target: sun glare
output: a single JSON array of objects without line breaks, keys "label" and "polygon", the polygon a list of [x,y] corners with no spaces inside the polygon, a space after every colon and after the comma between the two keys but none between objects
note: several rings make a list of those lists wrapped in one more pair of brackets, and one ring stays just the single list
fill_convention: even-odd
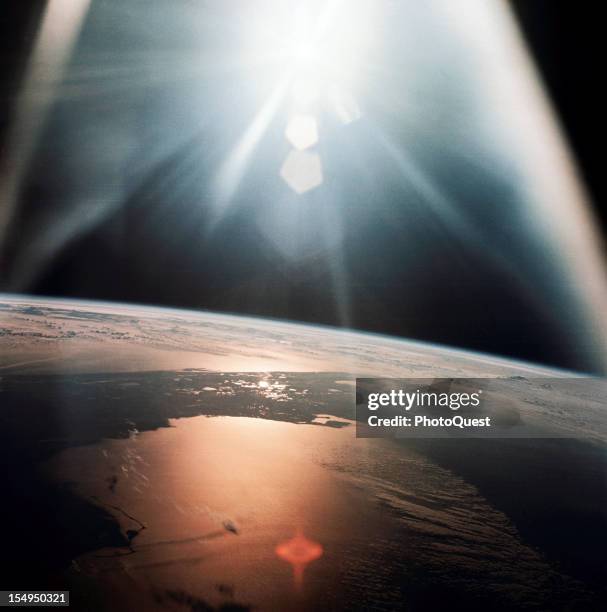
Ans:
[{"label": "sun glare", "polygon": [[[253,78],[287,84],[283,104],[287,104],[287,122],[284,128],[284,137],[292,148],[276,171],[294,192],[301,195],[323,184],[323,161],[319,152],[315,150],[323,138],[320,114],[330,112],[336,120],[346,126],[363,116],[357,96],[367,53],[371,45],[372,20],[377,17],[381,3],[364,0],[349,2],[342,0],[324,1],[312,0],[305,2],[268,0],[257,4],[243,18],[243,56],[254,63]],[[237,158],[248,158],[252,152],[251,148],[245,155],[233,154]],[[225,191],[233,192],[237,185],[232,185]],[[263,135],[257,134],[256,143]]]}]

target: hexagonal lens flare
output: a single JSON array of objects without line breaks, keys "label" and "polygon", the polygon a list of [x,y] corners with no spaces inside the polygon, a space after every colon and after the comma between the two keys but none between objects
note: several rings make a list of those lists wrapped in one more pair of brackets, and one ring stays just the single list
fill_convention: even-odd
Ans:
[{"label": "hexagonal lens flare", "polygon": [[316,118],[312,115],[303,115],[299,114],[291,118],[286,127],[285,135],[288,141],[298,150],[303,150],[315,145],[318,141],[318,130]]},{"label": "hexagonal lens flare", "polygon": [[281,168],[280,175],[293,191],[299,194],[307,192],[321,185],[323,181],[322,163],[318,154],[305,151],[292,150],[288,155]]}]

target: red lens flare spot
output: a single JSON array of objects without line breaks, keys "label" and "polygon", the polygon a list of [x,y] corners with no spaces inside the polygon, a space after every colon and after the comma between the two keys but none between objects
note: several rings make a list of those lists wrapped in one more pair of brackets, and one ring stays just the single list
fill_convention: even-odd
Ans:
[{"label": "red lens flare spot", "polygon": [[293,567],[295,587],[301,589],[303,582],[303,576],[305,568],[309,563],[318,559],[323,555],[323,548],[321,544],[305,537],[301,531],[298,531],[294,537],[277,545],[275,551],[278,557],[291,564]]}]

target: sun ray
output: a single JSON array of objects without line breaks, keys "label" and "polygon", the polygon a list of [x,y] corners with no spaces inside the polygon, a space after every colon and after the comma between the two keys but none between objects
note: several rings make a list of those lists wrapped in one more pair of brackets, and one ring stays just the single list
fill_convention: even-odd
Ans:
[{"label": "sun ray", "polygon": [[220,220],[230,202],[238,189],[250,161],[251,157],[284,99],[290,81],[286,76],[276,86],[258,112],[227,158],[223,163],[219,171],[215,187],[216,194],[208,230],[212,230]]}]

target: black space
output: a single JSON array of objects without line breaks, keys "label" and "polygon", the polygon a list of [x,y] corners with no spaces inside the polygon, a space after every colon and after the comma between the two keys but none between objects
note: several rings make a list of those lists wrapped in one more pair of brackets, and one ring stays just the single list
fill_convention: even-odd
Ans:
[{"label": "black space", "polygon": [[597,127],[601,124],[604,105],[599,80],[605,51],[604,36],[602,29],[603,17],[601,7],[598,3],[577,4],[563,0],[510,0],[550,93],[571,146],[577,157],[579,168],[594,201],[597,214],[601,220],[603,229],[607,228],[607,210],[605,206],[605,184],[597,132]]},{"label": "black space", "polygon": [[[333,325],[345,323],[334,293],[334,271],[323,256],[310,255],[296,262],[279,260],[264,246],[262,237],[235,213],[225,221],[220,236],[193,250],[191,244],[197,239],[184,220],[173,236],[158,235],[151,221],[154,214],[162,214],[162,207],[142,216],[147,196],[180,160],[168,159],[158,166],[118,212],[66,246],[35,281],[20,290],[35,294],[125,301],[259,315]],[[597,367],[579,339],[583,335],[567,317],[568,306],[565,302],[560,312],[549,313],[521,290],[514,278],[480,258],[473,248],[454,251],[452,244],[436,244],[419,269],[401,270],[400,260],[408,253],[395,226],[393,237],[384,235],[392,222],[386,218],[367,234],[379,236],[374,252],[361,251],[355,234],[346,234],[344,258],[347,268],[348,326],[436,342],[579,369],[593,370]],[[607,213],[603,205],[605,184],[598,150],[600,52],[603,46],[596,32],[601,22],[600,3],[576,3],[545,0],[515,0],[511,1],[541,71],[594,202],[595,211],[604,229],[607,224]],[[2,58],[0,139],[5,128],[44,2],[16,3],[0,17]],[[46,187],[33,181],[28,187],[27,199],[35,204],[22,209],[5,253],[0,290],[15,290],[11,280],[13,256],[27,238],[19,222],[43,209],[48,219],[56,205],[55,223],[62,223],[60,202],[56,204]],[[187,209],[189,203],[181,200],[176,206]]]}]

